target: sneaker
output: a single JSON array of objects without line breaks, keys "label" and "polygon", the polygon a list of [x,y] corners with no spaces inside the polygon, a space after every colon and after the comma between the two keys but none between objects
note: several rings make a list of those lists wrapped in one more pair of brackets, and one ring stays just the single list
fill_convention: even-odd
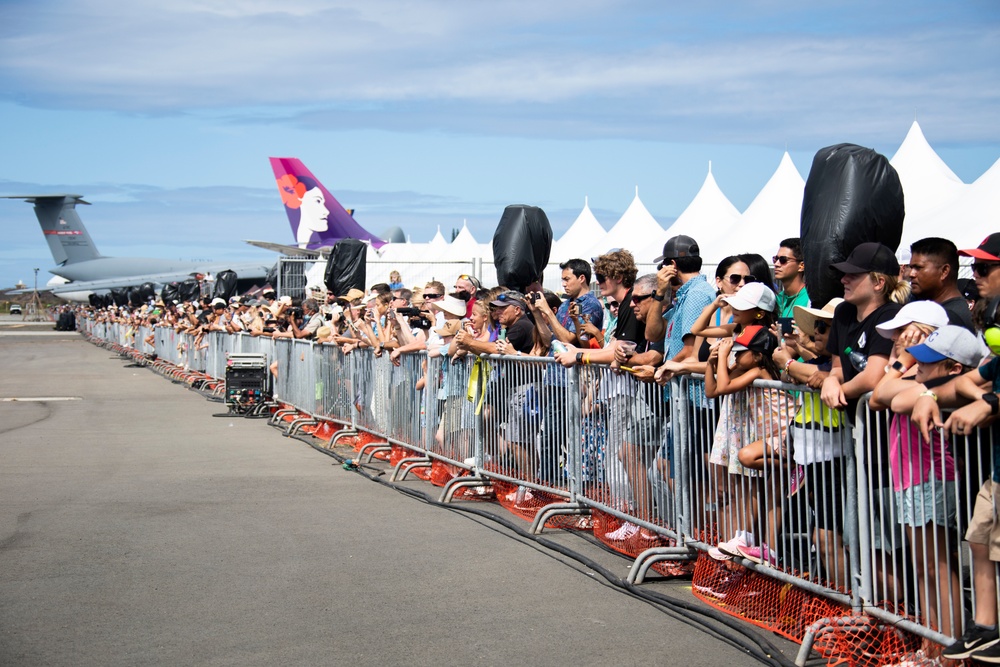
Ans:
[{"label": "sneaker", "polygon": [[742,535],[733,538],[726,542],[722,542],[718,546],[710,548],[708,551],[709,556],[716,560],[723,561],[731,560],[732,558],[741,556],[738,550],[738,545],[742,544],[747,547],[747,543]]},{"label": "sneaker", "polygon": [[777,566],[777,557],[775,553],[771,551],[765,542],[759,547],[738,545],[737,548],[743,558],[759,564],[766,564],[772,566]]},{"label": "sneaker", "polygon": [[718,546],[719,551],[731,557],[743,557],[739,550],[739,546],[751,546],[746,540],[743,534],[733,538],[726,542],[722,542]]},{"label": "sneaker", "polygon": [[[995,637],[992,642],[988,641],[981,645],[982,647],[975,650],[970,654],[973,660],[989,664],[1000,664],[1000,644]],[[996,631],[993,631],[995,636]]]},{"label": "sneaker", "polygon": [[606,538],[613,541],[625,541],[633,537],[639,533],[639,526],[630,522],[625,522],[616,530],[606,534]]},{"label": "sneaker", "polygon": [[[978,653],[995,646],[1000,642],[1000,632],[996,629],[989,629],[983,628],[973,623],[960,638],[943,650],[942,656],[949,659],[957,660],[966,659],[976,653],[976,658],[982,660]],[[994,661],[1000,663],[1000,659]]]}]

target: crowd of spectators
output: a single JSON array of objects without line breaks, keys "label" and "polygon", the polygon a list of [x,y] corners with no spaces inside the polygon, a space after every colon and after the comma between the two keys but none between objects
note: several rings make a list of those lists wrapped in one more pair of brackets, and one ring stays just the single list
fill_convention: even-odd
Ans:
[{"label": "crowd of spectators", "polygon": [[[994,562],[1000,559],[996,501],[1000,470],[991,467],[973,507],[963,505],[951,440],[991,425],[999,410],[1000,350],[1000,232],[976,248],[961,250],[945,238],[924,238],[899,255],[880,243],[863,243],[833,267],[840,273],[844,297],[811,304],[800,239],[784,239],[770,260],[753,253],[723,258],[712,277],[702,273],[702,254],[696,239],[678,235],[666,241],[656,271],[640,276],[631,252],[618,248],[591,260],[572,258],[561,263],[561,294],[534,285],[523,291],[483,286],[475,276],[462,274],[449,285],[436,280],[407,288],[397,271],[386,282],[336,295],[317,288],[298,301],[266,289],[257,298],[203,299],[189,303],[154,303],[135,310],[109,308],[91,314],[95,320],[170,327],[193,334],[197,346],[209,331],[312,340],[338,346],[344,354],[364,348],[399,365],[405,353],[424,350],[432,357],[496,354],[554,358],[537,390],[540,415],[532,437],[515,437],[509,426],[510,455],[521,473],[542,482],[557,482],[565,473],[564,394],[569,366],[602,366],[636,381],[584,387],[587,425],[599,408],[605,426],[602,451],[585,453],[597,479],[602,461],[617,458],[627,474],[629,508],[634,516],[656,516],[655,473],[669,477],[673,458],[670,430],[649,420],[661,414],[671,378],[704,375],[704,383],[691,390],[692,421],[709,419],[713,429],[703,455],[718,490],[701,501],[717,509],[732,528],[709,553],[720,562],[742,557],[766,565],[781,565],[782,501],[758,493],[763,471],[785,476],[788,489],[805,489],[812,536],[829,580],[849,580],[842,522],[846,480],[836,463],[851,446],[859,401],[868,396],[871,411],[889,411],[884,430],[870,424],[872,448],[866,462],[874,479],[873,519],[899,525],[876,527],[873,548],[890,551],[904,542],[887,537],[898,531],[917,555],[917,574],[934,584],[920,587],[920,607],[930,628],[959,638],[943,655],[1000,662]],[[953,549],[960,525],[971,550],[976,598],[974,618],[965,623]],[[610,538],[657,537],[628,522]],[[801,385],[799,392],[766,390],[758,379]],[[973,258],[973,280],[959,281],[960,255]],[[454,417],[445,411],[436,427],[440,440]],[[734,488],[749,482],[750,497],[735,503]]]}]

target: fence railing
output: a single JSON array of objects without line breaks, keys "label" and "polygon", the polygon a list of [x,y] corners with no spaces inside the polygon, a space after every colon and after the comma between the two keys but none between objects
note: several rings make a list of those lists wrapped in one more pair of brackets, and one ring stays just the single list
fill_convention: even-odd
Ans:
[{"label": "fence railing", "polygon": [[[659,558],[683,562],[704,551],[711,559],[733,560],[758,573],[837,603],[846,613],[859,613],[940,643],[962,633],[964,608],[975,603],[968,546],[962,540],[980,484],[994,472],[992,429],[958,439],[940,430],[926,444],[905,416],[873,411],[861,400],[853,416],[823,406],[816,391],[801,386],[757,381],[751,389],[716,400],[705,399],[703,380],[693,376],[674,379],[663,388],[601,366],[563,368],[550,358],[484,356],[453,359],[433,353],[403,354],[397,363],[368,349],[343,353],[338,347],[304,341],[211,333],[199,338],[160,327],[151,332],[81,319],[81,328],[94,337],[222,378],[227,353],[254,351],[276,363],[275,396],[298,410],[365,431],[445,465],[472,483],[493,484],[500,502],[513,509],[557,507],[575,515],[590,511],[610,519],[600,538],[611,546],[630,544],[634,555],[651,547]],[[732,590],[732,571],[722,568],[709,580],[695,580],[696,593],[720,604]],[[143,341],[152,333],[153,349],[145,349]]]}]

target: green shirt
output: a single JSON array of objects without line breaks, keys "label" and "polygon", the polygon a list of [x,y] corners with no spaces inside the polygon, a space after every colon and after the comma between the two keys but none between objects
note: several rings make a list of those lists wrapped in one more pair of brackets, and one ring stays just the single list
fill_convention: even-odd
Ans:
[{"label": "green shirt", "polygon": [[777,304],[779,311],[779,317],[784,318],[789,318],[794,317],[794,306],[810,307],[810,301],[809,296],[805,285],[796,295],[789,295],[782,290],[776,294]]}]

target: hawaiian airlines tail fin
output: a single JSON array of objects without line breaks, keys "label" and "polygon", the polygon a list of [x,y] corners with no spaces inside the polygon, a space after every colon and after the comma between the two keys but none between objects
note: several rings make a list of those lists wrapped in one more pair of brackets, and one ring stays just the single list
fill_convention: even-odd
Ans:
[{"label": "hawaiian airlines tail fin", "polygon": [[3,197],[10,199],[23,199],[33,204],[35,213],[49,246],[52,255],[56,263],[61,266],[99,258],[101,256],[75,209],[76,204],[90,205],[78,194],[54,194],[52,195],[21,195]]},{"label": "hawaiian airlines tail fin", "polygon": [[386,243],[360,226],[336,199],[313,175],[298,158],[275,158],[271,157],[270,161],[277,183],[278,189],[286,210],[297,245],[301,248],[316,249],[331,246],[343,238],[352,238],[369,242],[377,249]]}]

